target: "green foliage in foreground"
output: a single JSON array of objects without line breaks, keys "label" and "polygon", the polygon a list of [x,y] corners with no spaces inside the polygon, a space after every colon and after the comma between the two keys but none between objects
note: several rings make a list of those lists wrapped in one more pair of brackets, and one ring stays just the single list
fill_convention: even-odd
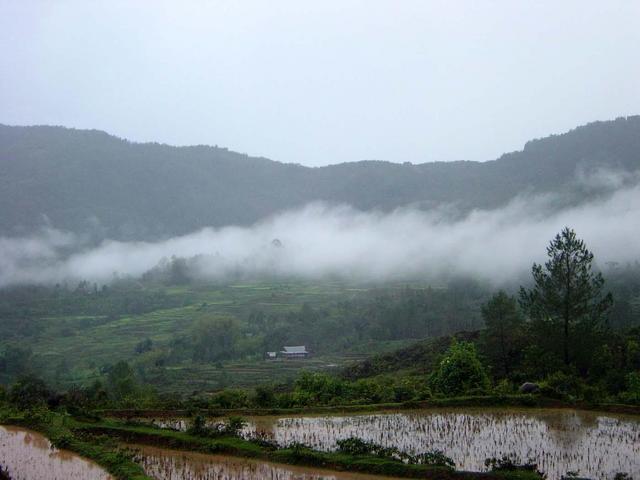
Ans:
[{"label": "green foliage in foreground", "polygon": [[478,357],[476,350],[475,345],[471,343],[462,343],[454,342],[441,360],[437,370],[435,370],[431,378],[431,382],[435,389],[446,396],[453,397],[465,394],[481,394],[487,392],[490,387],[489,379],[485,370]]}]

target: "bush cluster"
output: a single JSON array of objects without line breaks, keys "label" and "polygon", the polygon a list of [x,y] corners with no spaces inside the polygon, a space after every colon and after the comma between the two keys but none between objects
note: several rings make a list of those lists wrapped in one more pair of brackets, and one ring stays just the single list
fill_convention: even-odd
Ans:
[{"label": "bush cluster", "polygon": [[338,449],[339,452],[351,455],[369,455],[387,459],[398,460],[408,464],[417,464],[455,468],[455,462],[439,450],[434,450],[414,455],[399,450],[395,447],[386,447],[354,437],[349,438],[337,441]]}]

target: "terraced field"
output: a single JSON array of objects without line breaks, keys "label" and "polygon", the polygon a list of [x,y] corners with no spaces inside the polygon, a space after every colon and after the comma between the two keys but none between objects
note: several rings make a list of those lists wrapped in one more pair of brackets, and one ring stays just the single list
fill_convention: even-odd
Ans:
[{"label": "terraced field", "polygon": [[[139,359],[134,352],[136,345],[143,339],[150,338],[155,349],[167,348],[178,335],[189,331],[195,319],[205,315],[235,318],[244,323],[251,313],[260,310],[266,314],[299,311],[303,303],[318,308],[330,308],[338,301],[349,299],[363,290],[338,284],[270,284],[258,283],[223,286],[175,287],[163,289],[179,307],[155,310],[149,313],[111,318],[104,316],[55,316],[47,317],[42,330],[30,343],[38,370],[63,385],[79,382],[85,383],[104,375],[105,368],[121,359],[135,363]],[[264,361],[259,354],[249,358],[229,362],[205,363],[186,362],[168,365],[156,370],[147,371],[145,380],[165,391],[189,392],[234,386],[241,387],[269,381],[286,381],[295,377],[301,369],[318,370],[338,368],[348,362],[359,360],[374,349],[385,349],[385,344],[361,347],[344,353],[293,361]]]},{"label": "terraced field", "polygon": [[171,367],[165,370],[165,375],[162,380],[156,382],[159,392],[168,392],[175,391],[186,392],[218,389],[224,387],[248,387],[269,382],[277,383],[291,381],[303,370],[317,371],[328,370],[333,370],[349,362],[356,361],[364,358],[365,354],[347,354],[339,356],[329,356],[317,357],[305,360],[271,361],[244,361],[224,363],[221,368],[213,364],[191,364],[183,366]]}]

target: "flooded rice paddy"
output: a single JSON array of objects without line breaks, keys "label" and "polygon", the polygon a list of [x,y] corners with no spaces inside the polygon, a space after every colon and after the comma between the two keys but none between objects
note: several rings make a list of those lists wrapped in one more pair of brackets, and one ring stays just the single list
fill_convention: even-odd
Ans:
[{"label": "flooded rice paddy", "polygon": [[158,480],[306,480],[384,480],[392,477],[382,477],[331,471],[314,468],[307,468],[278,464],[257,460],[215,455],[210,455],[172,450],[154,447],[136,445],[130,447],[136,451],[136,459],[143,468],[146,474]]},{"label": "flooded rice paddy", "polygon": [[[455,461],[458,469],[483,471],[485,458],[507,455],[519,462],[534,461],[550,480],[555,480],[570,471],[579,472],[580,476],[597,479],[610,479],[618,472],[625,472],[636,478],[640,477],[640,417],[571,410],[495,409],[422,410],[386,413],[331,416],[251,417],[243,433],[246,438],[257,435],[270,438],[283,447],[297,441],[317,449],[327,451],[336,449],[336,441],[354,436],[386,446],[393,446],[410,453],[418,453],[433,449],[441,450]],[[161,426],[185,430],[189,424],[184,418],[160,421]]]},{"label": "flooded rice paddy", "polygon": [[0,426],[0,463],[7,471],[13,480],[112,480],[111,476],[95,464],[69,451],[53,448],[48,439],[38,433],[26,429],[8,426]]}]

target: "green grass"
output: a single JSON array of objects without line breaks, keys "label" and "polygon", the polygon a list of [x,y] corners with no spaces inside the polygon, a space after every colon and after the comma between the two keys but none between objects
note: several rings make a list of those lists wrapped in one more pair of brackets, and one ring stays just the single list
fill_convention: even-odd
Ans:
[{"label": "green grass", "polygon": [[232,387],[243,388],[265,383],[285,383],[294,380],[302,370],[318,371],[331,370],[337,369],[328,365],[343,365],[354,360],[354,355],[316,357],[302,361],[274,361],[254,360],[225,362],[222,369],[213,364],[198,364],[192,363],[174,366],[167,368],[161,381],[154,383],[161,393],[172,391],[186,392],[206,390],[213,390],[223,387]]},{"label": "green grass", "polygon": [[[196,313],[194,305],[184,307],[160,310],[137,316],[129,316],[117,319],[104,324],[86,329],[81,329],[74,335],[42,339],[36,345],[38,350],[49,351],[56,354],[79,354],[83,356],[91,356],[98,361],[103,358],[99,357],[114,354],[130,357],[133,352],[133,348],[139,339],[148,337],[161,343],[169,339],[170,335],[179,331],[180,327],[190,322],[192,318]],[[51,323],[56,320],[50,319]]]},{"label": "green grass", "polygon": [[[204,314],[214,316],[232,316],[243,324],[254,310],[260,309],[267,315],[298,311],[304,303],[320,309],[329,308],[338,301],[348,299],[366,290],[337,283],[268,283],[260,282],[226,286],[212,285],[181,286],[162,288],[165,293],[175,299],[172,304],[181,306],[159,309],[148,313],[111,318],[105,316],[77,315],[43,317],[42,330],[34,337],[28,339],[28,344],[34,354],[34,369],[51,383],[61,388],[80,383],[86,384],[102,376],[101,369],[120,360],[135,361],[134,349],[137,343],[146,338],[151,338],[155,348],[167,347],[177,335],[188,333],[194,319]],[[364,345],[352,345],[346,351],[295,362],[269,362],[262,360],[260,351],[252,358],[223,362],[223,368],[213,364],[199,364],[188,361],[183,364],[171,365],[158,377],[151,376],[146,380],[163,392],[190,393],[194,391],[213,390],[229,387],[247,387],[262,383],[276,383],[292,381],[302,369],[315,370],[335,370],[371,354],[402,346],[403,342],[375,342]]]},{"label": "green grass", "polygon": [[[330,414],[365,413],[374,413],[403,410],[417,410],[443,408],[475,409],[480,408],[513,408],[517,409],[544,408],[553,409],[568,408],[629,415],[640,415],[640,407],[633,405],[571,403],[556,399],[548,398],[536,395],[520,394],[506,395],[468,396],[448,398],[436,398],[425,401],[413,401],[390,403],[320,406],[285,408],[253,408],[200,410],[200,413],[210,417],[224,417],[232,415],[247,416],[278,416]],[[133,418],[151,418],[188,417],[193,413],[185,410],[131,409],[106,409],[97,411],[101,415],[114,419]]]}]

